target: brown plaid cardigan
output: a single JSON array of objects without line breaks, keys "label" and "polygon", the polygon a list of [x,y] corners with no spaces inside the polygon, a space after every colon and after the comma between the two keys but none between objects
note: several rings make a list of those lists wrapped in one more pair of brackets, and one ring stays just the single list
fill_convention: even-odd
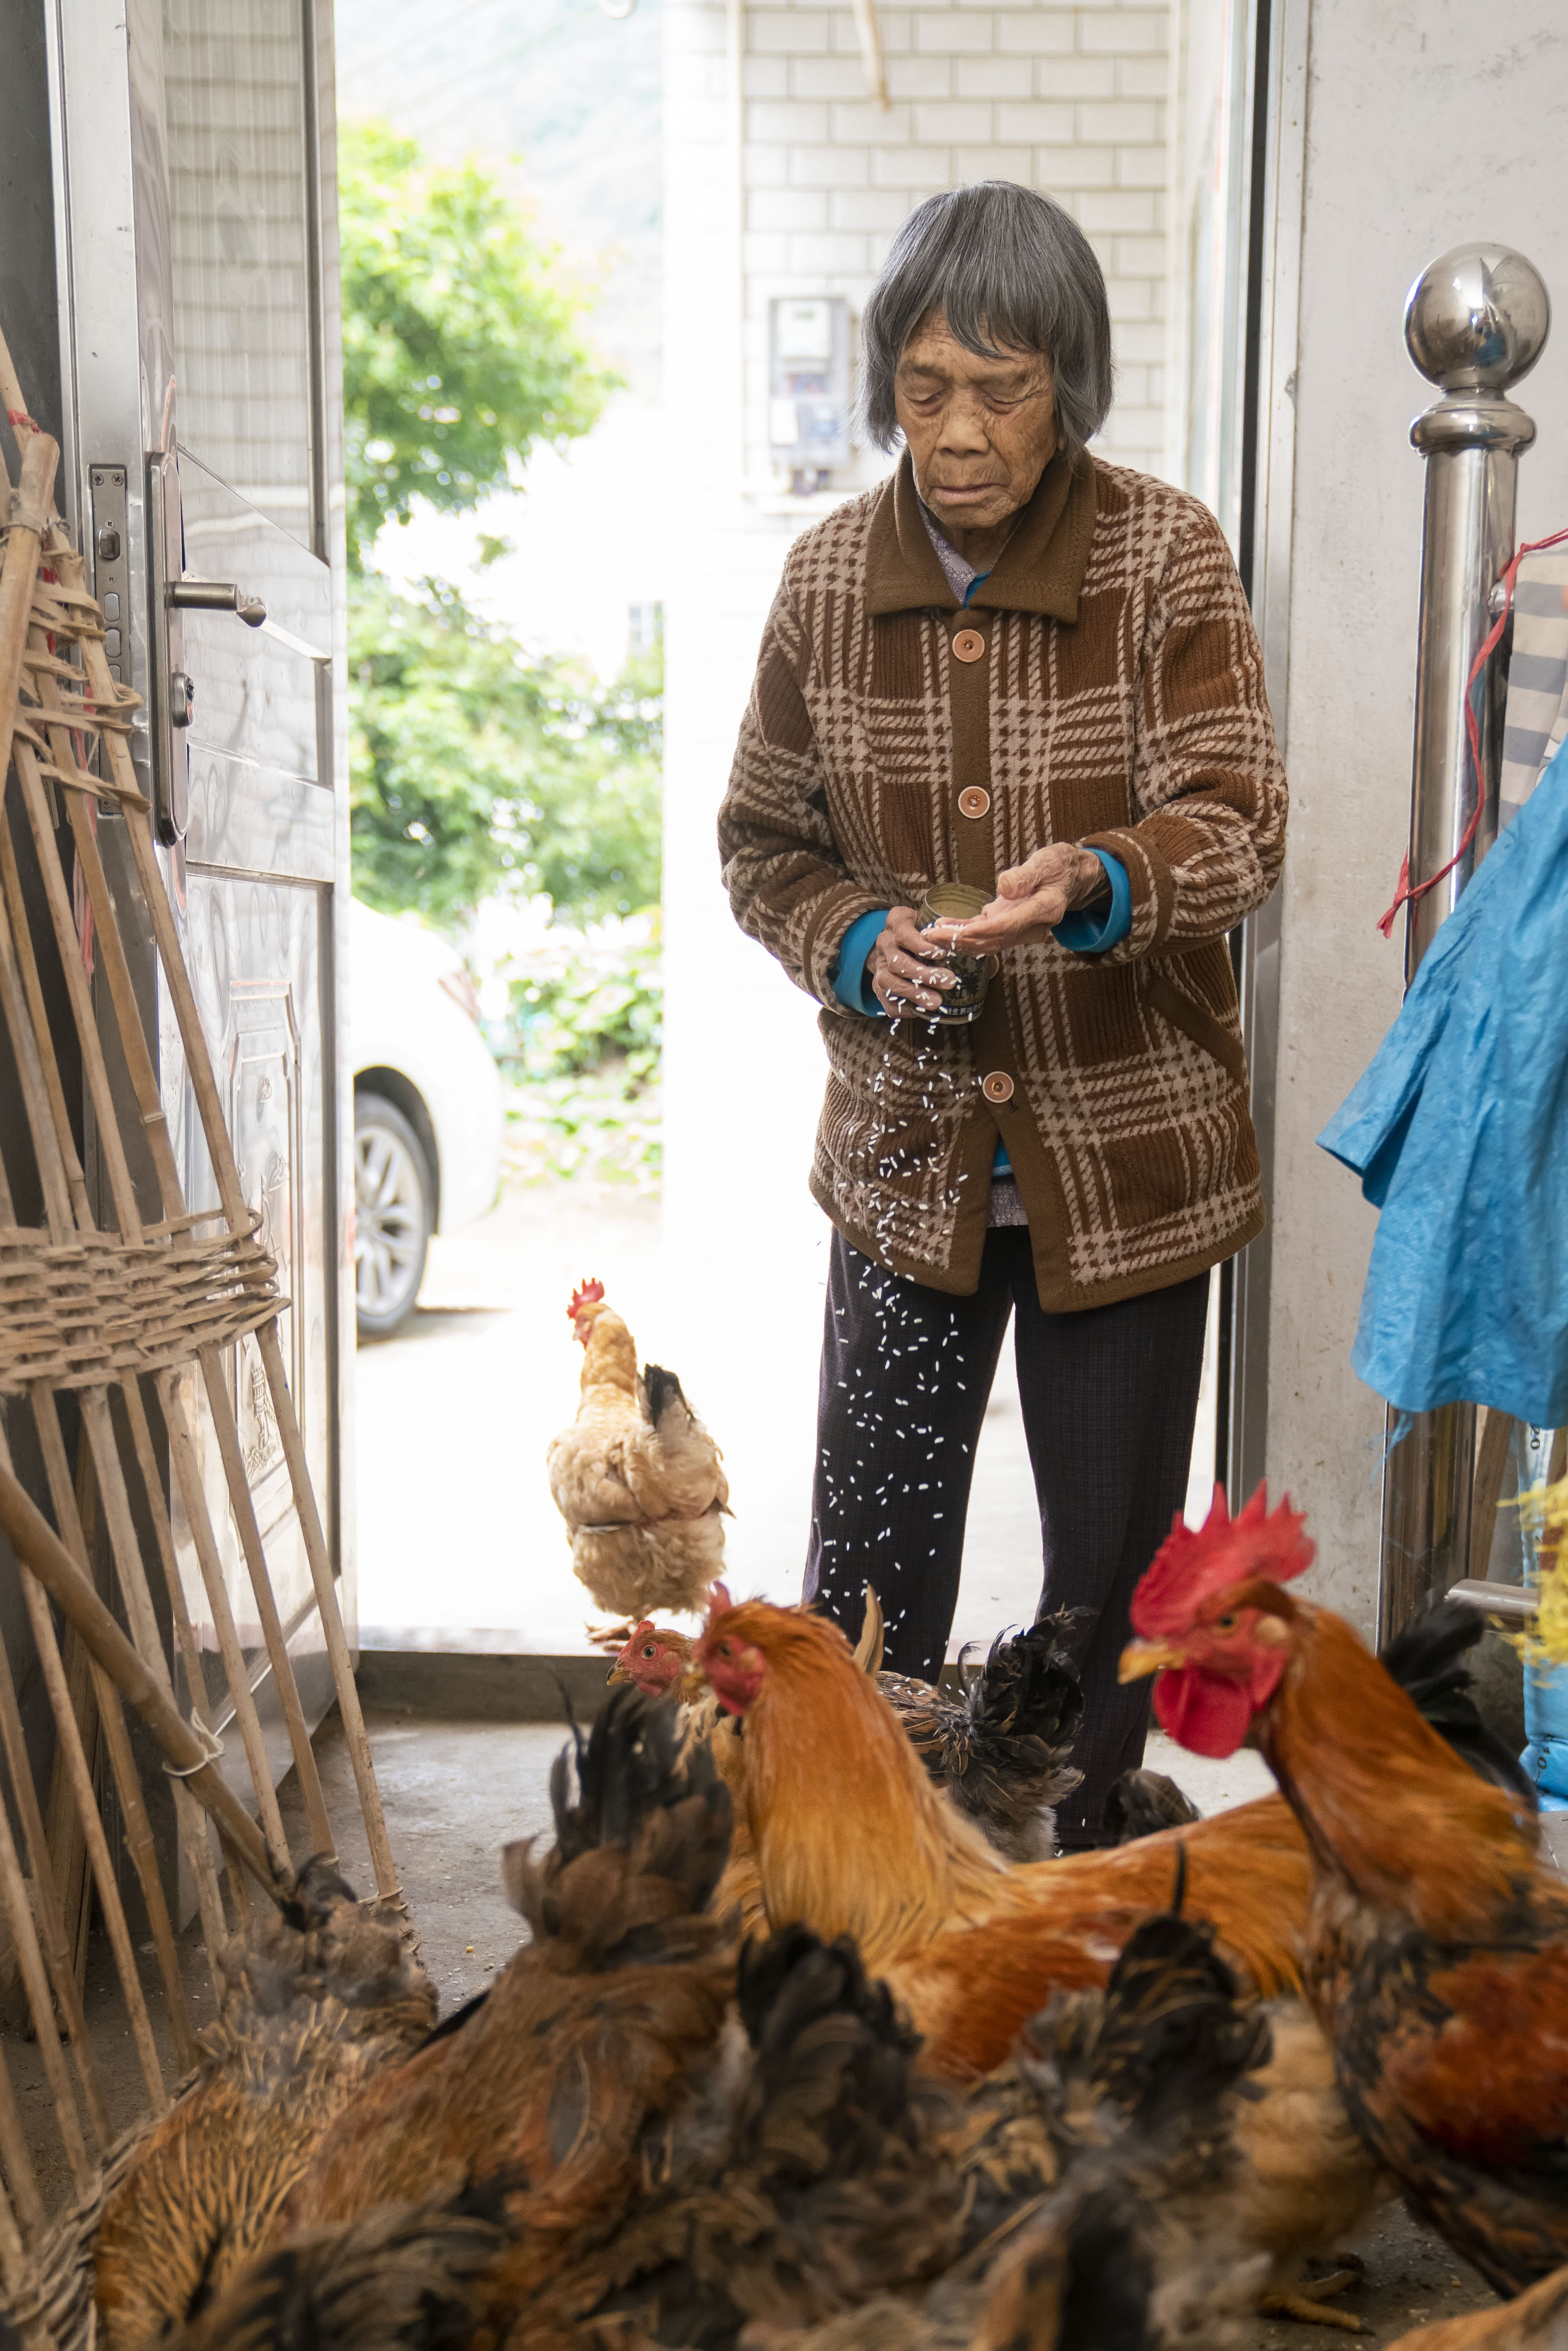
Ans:
[{"label": "brown plaid cardigan", "polygon": [[[1288,794],[1263,689],[1260,652],[1238,576],[1218,524],[1200,502],[1154,479],[1093,460],[1052,460],[996,567],[960,614],[921,518],[907,454],[891,480],[834,512],[792,547],[768,625],[718,826],[725,879],[737,919],[817,1001],[831,1068],[810,1181],[815,1198],[852,1246],[894,1271],[948,1292],[976,1290],[997,1138],[1005,1143],[1028,1215],[1040,1301],[1046,1311],[1084,1309],[1176,1282],[1224,1259],[1260,1231],[1263,1217],[1239,1010],[1225,935],[1270,893],[1282,863]],[[832,989],[839,946],[849,925],[873,907],[917,904],[936,879],[984,885],[1052,840],[1105,848],[1131,877],[1132,930],[1103,956],[1076,956],[1055,942],[1009,950],[972,1028],[873,1019],[844,1010]],[[959,630],[979,632],[985,649],[966,663],[951,651]]]}]

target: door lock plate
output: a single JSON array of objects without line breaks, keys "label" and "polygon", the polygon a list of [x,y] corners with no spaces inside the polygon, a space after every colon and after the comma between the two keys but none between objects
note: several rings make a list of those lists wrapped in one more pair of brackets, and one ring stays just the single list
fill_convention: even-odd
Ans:
[{"label": "door lock plate", "polygon": [[[105,616],[104,651],[111,677],[120,682],[131,677],[131,611],[127,468],[120,464],[94,463],[89,466],[93,559],[93,587]],[[99,803],[99,820],[120,814],[117,799]],[[132,754],[145,762],[145,738],[132,734]],[[95,767],[102,753],[95,753]]]},{"label": "door lock plate", "polygon": [[153,748],[153,800],[158,838],[171,847],[183,839],[188,823],[189,756],[185,734],[192,718],[190,682],[184,672],[182,616],[169,591],[183,572],[183,533],[177,461],[173,451],[148,456],[147,533],[150,570],[150,669]]}]

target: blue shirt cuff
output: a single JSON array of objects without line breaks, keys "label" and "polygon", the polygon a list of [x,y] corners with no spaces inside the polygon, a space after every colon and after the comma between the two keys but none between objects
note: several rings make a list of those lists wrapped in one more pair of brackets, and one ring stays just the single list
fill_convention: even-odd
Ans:
[{"label": "blue shirt cuff", "polygon": [[1061,946],[1076,954],[1102,954],[1115,946],[1130,931],[1132,921],[1131,887],[1128,872],[1119,860],[1109,853],[1093,848],[1088,852],[1098,858],[1111,883],[1111,903],[1107,911],[1077,910],[1053,927],[1053,936]]},{"label": "blue shirt cuff", "polygon": [[846,1009],[873,1017],[886,1017],[883,1007],[872,990],[864,968],[873,944],[885,925],[887,909],[869,910],[850,925],[841,941],[834,977],[834,995]]}]

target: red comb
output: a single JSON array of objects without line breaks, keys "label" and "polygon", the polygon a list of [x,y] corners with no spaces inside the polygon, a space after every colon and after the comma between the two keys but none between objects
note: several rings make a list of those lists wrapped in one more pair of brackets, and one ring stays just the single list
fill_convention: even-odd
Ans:
[{"label": "red comb", "polygon": [[603,1284],[596,1279],[587,1279],[573,1292],[567,1311],[570,1318],[575,1322],[581,1309],[588,1305],[601,1302],[605,1295]]},{"label": "red comb", "polygon": [[707,1597],[708,1601],[705,1629],[710,1629],[716,1620],[732,1610],[734,1604],[724,1582],[716,1582],[710,1588]]},{"label": "red comb", "polygon": [[1209,1516],[1201,1531],[1188,1530],[1178,1514],[1169,1535],[1135,1591],[1129,1612],[1134,1629],[1145,1638],[1158,1638],[1189,1631],[1202,1601],[1257,1576],[1283,1583],[1306,1571],[1315,1557],[1315,1544],[1302,1533],[1305,1514],[1292,1511],[1288,1496],[1270,1514],[1266,1484],[1261,1482],[1236,1519],[1230,1519],[1224,1489],[1217,1485]]}]

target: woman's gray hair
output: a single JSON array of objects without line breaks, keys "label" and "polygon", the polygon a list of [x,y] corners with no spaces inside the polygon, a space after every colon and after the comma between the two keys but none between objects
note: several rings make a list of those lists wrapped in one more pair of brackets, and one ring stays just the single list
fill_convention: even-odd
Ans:
[{"label": "woman's gray hair", "polygon": [[1104,278],[1089,240],[1066,211],[1051,198],[1009,182],[989,181],[928,199],[913,212],[899,231],[862,314],[861,416],[871,440],[886,452],[898,440],[894,377],[904,349],[926,318],[940,313],[954,339],[978,356],[996,358],[1009,349],[1043,352],[1052,363],[1058,416],[1065,448],[1073,461],[1103,422],[1113,393],[1111,332]]}]

